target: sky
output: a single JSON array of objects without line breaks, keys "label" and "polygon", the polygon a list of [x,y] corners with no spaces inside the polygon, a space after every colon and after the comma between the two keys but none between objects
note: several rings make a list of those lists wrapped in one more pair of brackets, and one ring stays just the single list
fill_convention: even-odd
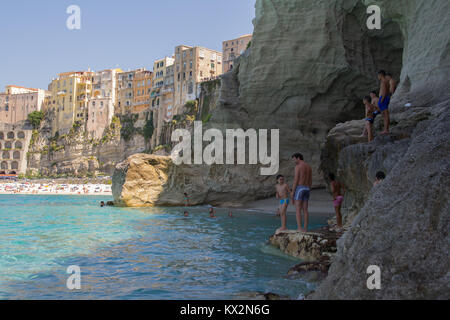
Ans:
[{"label": "sky", "polygon": [[[201,46],[222,51],[222,41],[236,38],[241,35],[253,32],[253,20],[255,13],[255,0],[81,0],[16,0],[2,2],[0,10],[0,91],[4,91],[5,85],[18,85],[28,87],[47,89],[49,83],[61,72],[86,70],[90,68],[95,71],[112,68],[131,69],[142,67],[152,70],[154,60],[173,54],[175,46],[182,44],[192,46]],[[81,30],[69,30],[65,24],[71,14],[65,13],[70,5],[77,5],[81,10]]]}]

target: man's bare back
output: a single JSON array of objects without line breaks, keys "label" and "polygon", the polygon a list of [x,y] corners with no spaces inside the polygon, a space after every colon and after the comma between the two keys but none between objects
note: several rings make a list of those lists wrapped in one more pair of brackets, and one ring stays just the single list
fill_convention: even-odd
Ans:
[{"label": "man's bare back", "polygon": [[298,173],[298,185],[301,186],[305,186],[311,188],[312,186],[312,169],[306,162],[302,162],[296,166],[299,168],[295,171]]},{"label": "man's bare back", "polygon": [[380,85],[380,98],[381,96],[383,100],[389,95],[390,89],[390,85],[388,80],[384,78],[384,79],[381,80]]}]

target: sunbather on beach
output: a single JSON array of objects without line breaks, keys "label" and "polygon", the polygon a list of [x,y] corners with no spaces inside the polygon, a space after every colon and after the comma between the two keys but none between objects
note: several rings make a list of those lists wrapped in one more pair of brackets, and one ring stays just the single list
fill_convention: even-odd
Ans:
[{"label": "sunbather on beach", "polygon": [[276,197],[279,201],[279,211],[281,219],[281,227],[276,231],[283,231],[287,230],[287,225],[286,227],[287,221],[286,214],[289,203],[290,188],[289,187],[286,183],[283,175],[278,175],[276,179],[277,179],[276,192]]},{"label": "sunbather on beach", "polygon": [[331,183],[330,181],[331,190],[333,194],[333,203],[336,215],[337,224],[338,228],[342,228],[342,220],[341,209],[342,203],[344,199],[345,189],[343,185],[339,182],[336,179],[334,174],[330,172],[329,176]]}]

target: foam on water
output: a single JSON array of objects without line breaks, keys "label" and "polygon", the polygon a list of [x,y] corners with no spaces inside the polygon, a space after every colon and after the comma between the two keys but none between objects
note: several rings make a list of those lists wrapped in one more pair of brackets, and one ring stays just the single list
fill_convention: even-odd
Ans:
[{"label": "foam on water", "polygon": [[[312,285],[300,280],[286,280],[286,271],[298,261],[267,245],[267,239],[279,225],[278,219],[270,215],[245,212],[234,212],[235,218],[228,218],[226,212],[218,210],[218,219],[209,219],[206,208],[190,208],[190,217],[184,219],[181,208],[151,208],[141,209],[98,207],[99,200],[111,200],[106,198],[75,196],[36,196],[0,195],[0,289],[0,298],[67,299],[97,299],[106,298],[129,299],[208,299],[237,298],[241,292],[268,291],[295,296],[310,289]],[[82,274],[82,290],[74,292],[67,289],[65,283],[67,278],[66,269],[70,265],[80,265]],[[315,221],[312,217],[312,224],[318,226],[326,221]],[[295,227],[295,219],[290,216],[290,226]]]}]

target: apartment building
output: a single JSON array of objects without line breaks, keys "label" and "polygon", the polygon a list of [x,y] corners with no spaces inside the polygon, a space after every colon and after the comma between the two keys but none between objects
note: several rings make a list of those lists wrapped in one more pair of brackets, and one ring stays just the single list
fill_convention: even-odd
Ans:
[{"label": "apartment building", "polygon": [[118,74],[117,89],[117,100],[115,108],[115,112],[122,115],[132,113],[138,113],[150,108],[150,97],[153,81],[153,73],[143,68],[124,72]]},{"label": "apartment building", "polygon": [[88,106],[88,113],[86,125],[86,129],[89,138],[99,139],[103,136],[104,131],[111,123],[112,118],[114,115],[114,104],[112,99],[108,97],[103,97],[99,96],[94,98],[89,99]]},{"label": "apartment building", "polygon": [[240,37],[236,39],[231,40],[223,41],[223,74],[233,69],[234,61],[235,59],[244,53],[249,43],[252,39],[252,34],[248,34]]},{"label": "apartment building", "polygon": [[150,109],[150,96],[152,88],[153,80],[153,72],[142,69],[144,70],[139,70],[135,72],[133,83],[133,103],[131,109],[131,113],[139,113],[146,110]]},{"label": "apartment building", "polygon": [[27,119],[28,115],[29,114],[35,111],[41,111],[44,107],[44,99],[50,94],[45,90],[41,89],[27,88],[19,86],[11,85],[5,87],[5,92],[0,93],[0,122],[5,123],[13,124]]},{"label": "apartment building", "polygon": [[134,97],[133,82],[135,74],[135,71],[127,71],[118,74],[117,87],[116,107],[115,112],[117,114],[125,114],[130,112],[134,101]]},{"label": "apartment building", "polygon": [[174,113],[177,114],[188,100],[194,100],[198,97],[200,92],[199,85],[200,83],[217,77],[222,74],[223,69],[222,64],[222,53],[214,50],[198,46],[192,47],[182,45],[175,47],[175,62],[174,79],[175,99],[174,104],[175,108]]},{"label": "apartment building", "polygon": [[49,86],[49,90],[51,95],[47,102],[46,108],[54,110],[55,114],[55,118],[52,127],[52,133],[54,134],[58,131],[59,134],[65,134],[69,132],[75,122],[79,121],[84,122],[87,118],[88,102],[92,94],[92,85],[94,74],[94,72],[88,71],[80,71],[76,72],[68,72],[59,74],[58,78],[52,80]]}]

